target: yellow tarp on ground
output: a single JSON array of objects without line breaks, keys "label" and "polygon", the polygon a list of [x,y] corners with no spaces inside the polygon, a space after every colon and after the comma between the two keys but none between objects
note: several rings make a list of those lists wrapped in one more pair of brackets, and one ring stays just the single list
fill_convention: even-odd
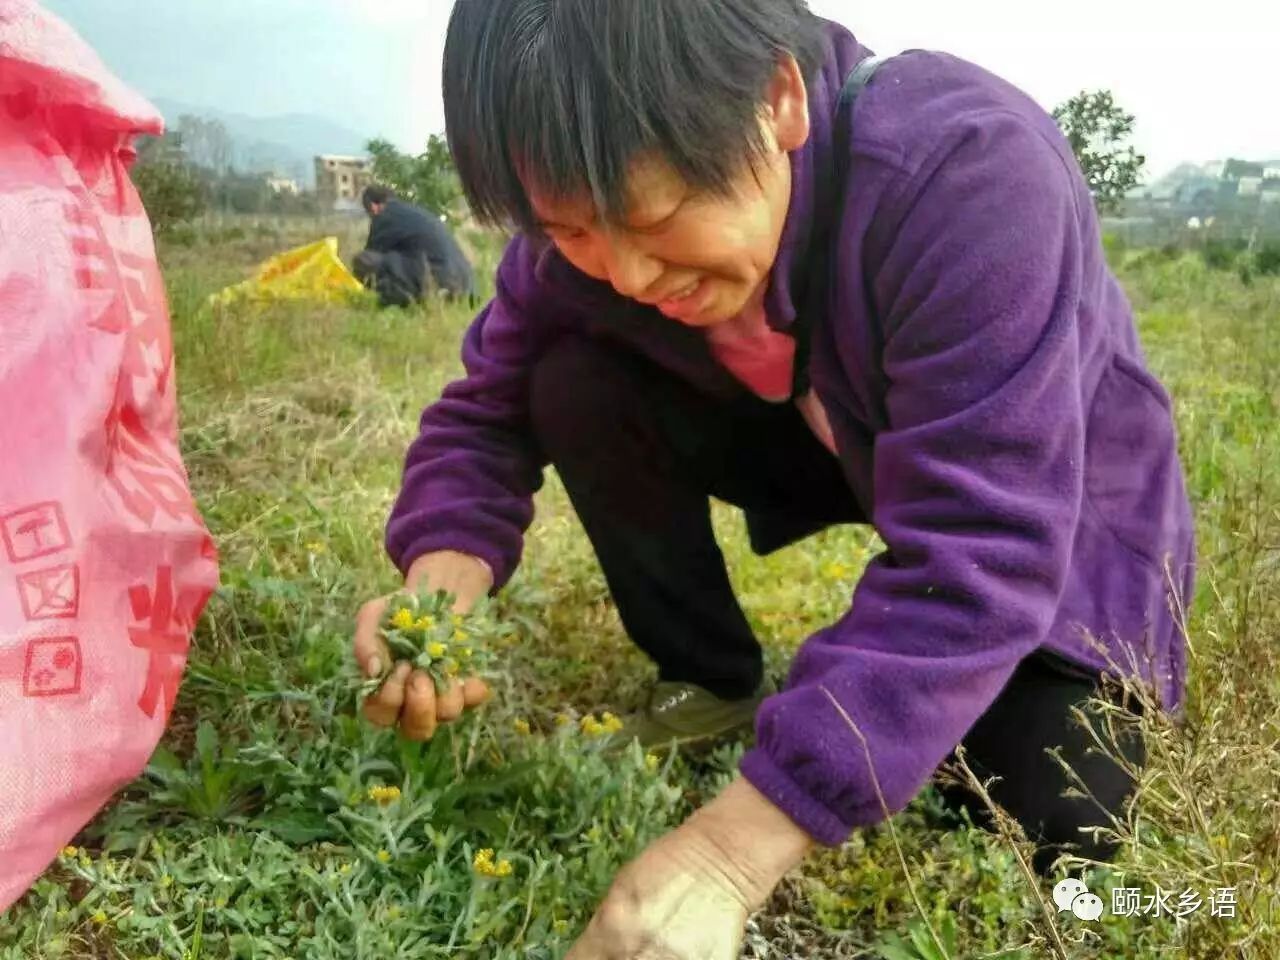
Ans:
[{"label": "yellow tarp on ground", "polygon": [[365,290],[338,256],[338,239],[331,237],[275,255],[262,264],[253,278],[225,289],[210,296],[210,304],[225,304],[245,300],[254,302],[287,300],[340,301]]}]

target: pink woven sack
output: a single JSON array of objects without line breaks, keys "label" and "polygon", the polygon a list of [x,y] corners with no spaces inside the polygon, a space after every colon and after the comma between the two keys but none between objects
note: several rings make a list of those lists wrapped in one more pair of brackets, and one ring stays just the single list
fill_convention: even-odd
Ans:
[{"label": "pink woven sack", "polygon": [[176,402],[167,306],[147,218],[127,173],[136,134],[161,132],[162,121],[150,105],[115,78],[70,28],[30,0],[0,0],[0,909],[9,907],[115,791],[140,773],[163,732],[183,673],[191,631],[217,581],[216,551],[194,504],[177,445]]}]

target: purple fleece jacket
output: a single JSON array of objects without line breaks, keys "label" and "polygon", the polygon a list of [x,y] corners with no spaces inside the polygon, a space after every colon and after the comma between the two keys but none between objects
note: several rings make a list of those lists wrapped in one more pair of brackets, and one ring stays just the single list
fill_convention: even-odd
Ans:
[{"label": "purple fleece jacket", "polygon": [[[809,370],[828,413],[849,485],[888,548],[866,569],[845,615],[807,640],[796,656],[787,688],[760,708],[757,744],[743,759],[742,774],[821,843],[833,844],[883,817],[867,758],[890,810],[903,808],[992,702],[1020,660],[1042,646],[1091,671],[1113,662],[1148,681],[1169,709],[1181,704],[1185,649],[1169,595],[1190,600],[1194,539],[1167,394],[1144,366],[1130,306],[1104,260],[1095,209],[1071,152],[1051,118],[1019,90],[971,64],[937,52],[909,52],[886,63],[853,106],[850,142],[833,144],[833,109],[843,78],[868,52],[844,28],[830,24],[825,61],[810,84],[812,138],[794,154],[791,202],[767,300],[770,325],[786,331],[796,319],[792,294],[814,257],[814,212],[836,209],[829,275],[820,286]],[[462,344],[466,374],[425,410],[388,528],[388,551],[402,570],[426,551],[449,548],[487,560],[500,587],[517,566],[544,464],[531,435],[528,410],[529,371],[548,341],[570,332],[619,339],[713,394],[741,389],[712,361],[703,337],[577,272],[553,250],[517,236],[499,266],[496,297],[476,318]],[[841,200],[827,180],[836,149],[848,153],[847,182]],[[858,727],[857,737],[833,707],[828,691]]]}]

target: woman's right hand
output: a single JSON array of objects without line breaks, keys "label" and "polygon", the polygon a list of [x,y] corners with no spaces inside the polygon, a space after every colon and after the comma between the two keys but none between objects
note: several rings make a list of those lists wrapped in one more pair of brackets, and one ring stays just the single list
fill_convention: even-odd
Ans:
[{"label": "woman's right hand", "polygon": [[[465,710],[479,705],[489,698],[489,689],[483,681],[474,677],[452,682],[447,690],[437,695],[434,681],[425,671],[413,669],[407,662],[400,662],[379,689],[365,700],[364,711],[370,722],[383,727],[399,727],[400,733],[408,739],[422,741],[431,739],[439,724],[457,720]],[[453,551],[439,551],[422,555],[413,563],[406,577],[405,589],[412,592],[445,590],[455,597],[454,612],[465,615],[493,586],[492,572],[486,563],[470,555]],[[355,657],[363,675],[370,678],[379,676],[392,657],[378,630],[392,596],[382,597],[366,603],[357,614],[354,644]]]}]

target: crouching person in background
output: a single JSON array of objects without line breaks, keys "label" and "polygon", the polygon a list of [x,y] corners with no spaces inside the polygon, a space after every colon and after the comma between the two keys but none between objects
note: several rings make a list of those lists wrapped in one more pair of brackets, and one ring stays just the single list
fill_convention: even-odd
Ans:
[{"label": "crouching person in background", "polygon": [[447,297],[471,300],[474,293],[473,271],[470,264],[454,237],[440,220],[420,208],[399,199],[386,187],[374,184],[364,191],[362,203],[371,220],[369,236],[364,250],[356,256],[353,266],[356,277],[368,287],[376,291],[383,306],[404,306],[422,299],[435,289]]}]

